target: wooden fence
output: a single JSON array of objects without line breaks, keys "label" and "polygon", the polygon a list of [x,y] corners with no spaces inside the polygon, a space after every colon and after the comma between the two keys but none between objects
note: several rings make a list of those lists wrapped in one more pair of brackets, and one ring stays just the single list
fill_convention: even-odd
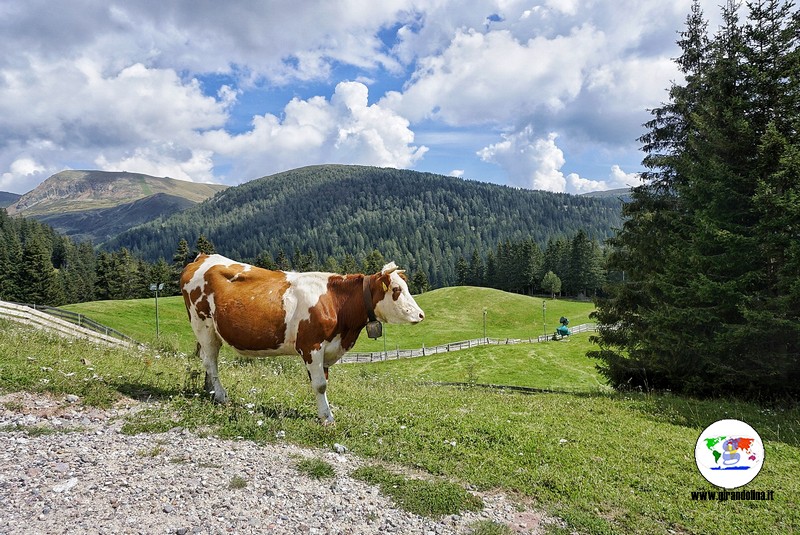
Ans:
[{"label": "wooden fence", "polygon": [[0,301],[0,318],[52,331],[62,336],[82,338],[104,345],[132,347],[140,344],[127,336],[109,327],[100,324],[80,314],[48,306],[24,304]]},{"label": "wooden fence", "polygon": [[[484,345],[502,345],[539,343],[551,340],[554,334],[540,336],[536,338],[518,339],[506,338],[502,339],[490,338],[481,338],[449,343],[430,347],[424,347],[417,349],[398,349],[378,352],[362,353],[348,352],[340,359],[339,363],[357,363],[376,362],[426,356],[472,348]],[[593,331],[597,328],[593,322],[579,325],[570,329],[571,334]]]}]

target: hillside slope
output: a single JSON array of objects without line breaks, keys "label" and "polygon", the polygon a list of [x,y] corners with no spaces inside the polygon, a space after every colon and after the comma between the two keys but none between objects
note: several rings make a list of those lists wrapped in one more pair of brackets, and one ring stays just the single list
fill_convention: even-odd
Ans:
[{"label": "hillside slope", "polygon": [[330,256],[340,261],[348,254],[360,258],[375,249],[409,270],[422,269],[436,287],[455,280],[455,260],[477,249],[488,250],[500,241],[532,239],[544,246],[550,237],[572,235],[582,228],[592,237],[601,239],[610,235],[613,228],[620,225],[620,201],[616,199],[597,199],[549,192],[525,190],[414,171],[357,166],[325,165],[307,167],[261,178],[227,190],[209,200],[161,222],[145,225],[124,234],[108,243],[110,249],[124,246],[148,259],[171,258],[181,237],[193,244],[202,232],[214,243],[218,252],[238,259],[252,259],[265,252],[276,256],[281,249],[288,256],[296,251],[313,252],[321,262]]},{"label": "hillside slope", "polygon": [[198,203],[210,197],[228,186],[213,184],[203,184],[141,174],[122,172],[80,171],[66,170],[53,175],[29,192],[25,194],[7,208],[8,214],[29,217],[106,208],[128,203],[159,193],[163,193]]},{"label": "hillside slope", "polygon": [[15,203],[16,203],[21,196],[18,194],[8,192],[0,191],[0,208],[3,208]]},{"label": "hillside slope", "polygon": [[197,204],[182,197],[162,193],[158,193],[132,202],[108,208],[49,214],[33,216],[38,220],[51,226],[57,231],[70,237],[77,241],[90,241],[97,244],[105,242],[113,237],[134,227],[161,217],[168,217]]}]

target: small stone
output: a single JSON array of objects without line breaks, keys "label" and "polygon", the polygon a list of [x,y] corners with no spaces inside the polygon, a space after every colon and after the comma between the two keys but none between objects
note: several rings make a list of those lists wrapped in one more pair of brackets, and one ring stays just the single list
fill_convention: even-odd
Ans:
[{"label": "small stone", "polygon": [[78,402],[80,398],[76,395],[72,394],[68,394],[65,399],[69,403],[74,403]]},{"label": "small stone", "polygon": [[55,470],[58,472],[63,474],[69,471],[69,465],[66,463],[57,463],[55,466]]},{"label": "small stone", "polygon": [[162,508],[163,512],[168,514],[173,512],[174,511],[174,507],[172,505],[168,504],[167,504]]},{"label": "small stone", "polygon": [[188,533],[189,532],[189,528],[187,527],[180,527],[182,528],[177,528],[175,531],[176,535],[184,535]]},{"label": "small stone", "polygon": [[74,477],[64,482],[54,486],[52,490],[57,493],[65,492],[75,487],[78,483],[78,479]]},{"label": "small stone", "polygon": [[335,443],[333,447],[334,451],[339,454],[343,454],[347,452],[348,448],[345,446],[341,444],[337,443]]}]

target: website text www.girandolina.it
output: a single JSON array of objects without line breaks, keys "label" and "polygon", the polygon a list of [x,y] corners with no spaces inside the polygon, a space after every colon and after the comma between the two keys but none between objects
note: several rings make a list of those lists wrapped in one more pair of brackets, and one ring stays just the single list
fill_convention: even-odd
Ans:
[{"label": "website text www.girandolina.it", "polygon": [[691,491],[691,500],[696,501],[770,501],[774,499],[774,490],[739,490],[735,491],[723,490],[714,490],[712,491]]}]

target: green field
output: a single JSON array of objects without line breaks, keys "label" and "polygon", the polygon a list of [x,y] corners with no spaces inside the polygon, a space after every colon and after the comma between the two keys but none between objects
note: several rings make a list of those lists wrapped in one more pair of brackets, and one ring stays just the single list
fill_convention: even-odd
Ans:
[{"label": "green field", "polygon": [[[131,418],[123,429],[129,433],[165,431],[178,425],[200,433],[265,442],[275,441],[276,431],[285,431],[285,441],[324,449],[338,441],[354,454],[401,470],[408,467],[476,489],[504,491],[514,497],[520,510],[543,509],[567,522],[565,533],[791,533],[800,529],[800,514],[796,505],[800,496],[800,410],[795,407],[767,407],[731,400],[700,401],[671,395],[617,394],[599,392],[522,394],[515,392],[427,385],[410,378],[419,369],[423,375],[433,374],[428,357],[380,365],[341,365],[332,370],[329,392],[338,426],[328,429],[316,423],[316,408],[302,364],[295,357],[250,361],[228,360],[220,369],[232,403],[217,406],[202,396],[202,376],[195,358],[163,353],[99,349],[83,342],[67,341],[0,321],[0,392],[22,390],[77,394],[85,404],[107,406],[122,394],[146,401],[148,407]],[[766,460],[764,468],[748,489],[775,491],[774,502],[697,502],[691,500],[691,491],[713,490],[696,469],[692,452],[702,428],[724,417],[742,419],[758,430],[765,442]],[[588,344],[577,337],[572,342],[541,344],[554,352],[550,364],[567,363],[563,377],[584,377],[584,370],[573,371],[572,356],[560,359],[558,351],[574,352]],[[473,358],[489,367],[504,368],[498,362],[479,353]],[[532,346],[509,346],[502,351],[528,352]],[[91,369],[81,363],[82,357],[91,360]],[[474,349],[459,353],[466,358]]]},{"label": "green field", "polygon": [[422,381],[472,383],[516,386],[572,392],[597,392],[609,390],[595,369],[596,362],[586,357],[586,353],[589,348],[589,333],[580,333],[562,341],[532,344],[489,346],[480,346],[471,349],[433,355],[422,358],[393,360],[368,364],[371,368],[390,375]]},{"label": "green field", "polygon": [[[568,317],[571,326],[589,322],[588,314],[594,309],[593,303],[546,299],[546,330],[543,324],[542,299],[504,292],[492,289],[460,286],[433,290],[415,298],[426,314],[426,319],[418,325],[384,325],[387,348],[410,349],[484,337],[483,310],[486,309],[486,335],[491,338],[534,338],[544,333],[554,333],[561,316]],[[125,301],[100,301],[67,305],[62,308],[86,315],[96,321],[114,328],[138,340],[147,342],[155,339],[155,307],[154,298]],[[182,297],[159,298],[159,331],[168,339],[175,338],[184,352],[193,351],[194,343]],[[362,334],[353,350],[360,352],[383,351],[384,339],[371,340]]]}]

